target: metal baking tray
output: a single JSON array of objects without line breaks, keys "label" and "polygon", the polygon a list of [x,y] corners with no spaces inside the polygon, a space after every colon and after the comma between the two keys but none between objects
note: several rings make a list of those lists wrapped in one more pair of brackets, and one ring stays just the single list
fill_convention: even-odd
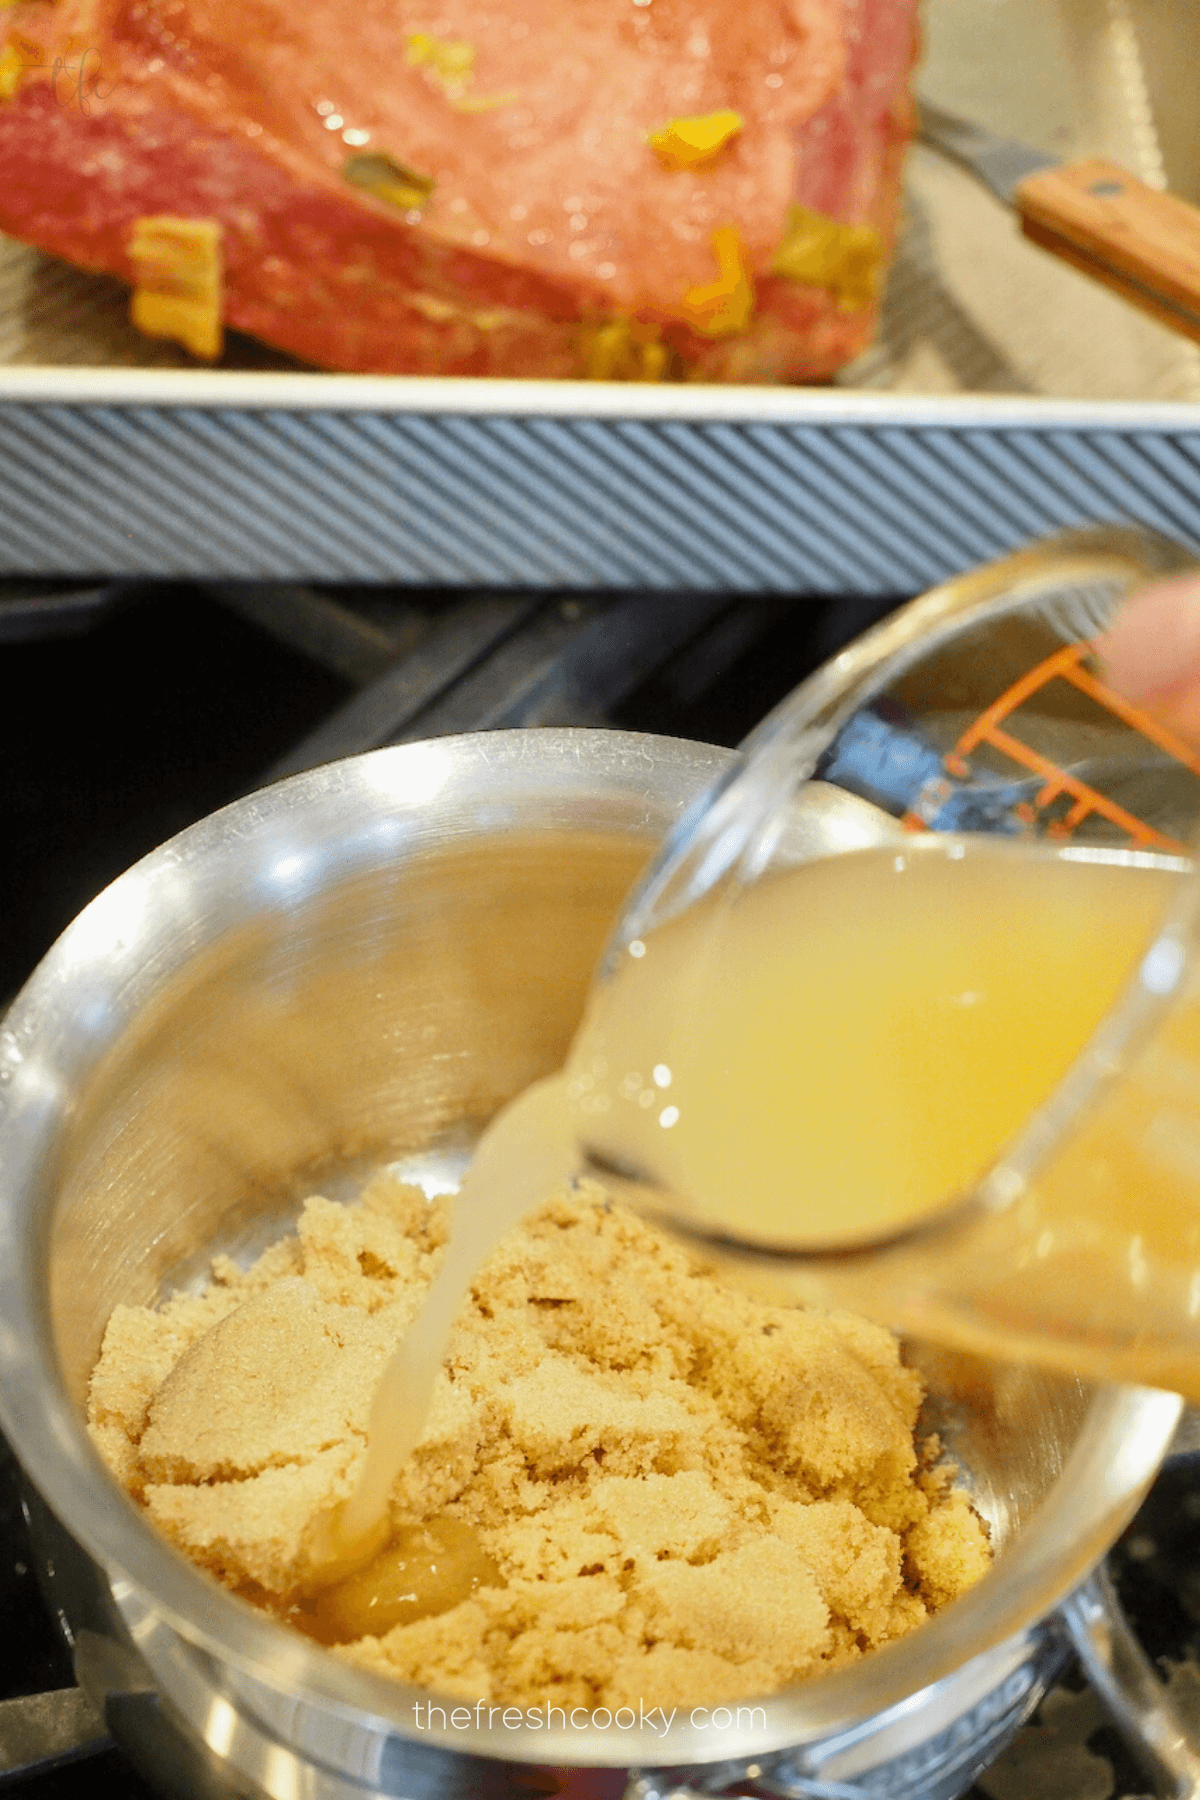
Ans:
[{"label": "metal baking tray", "polygon": [[[1023,241],[1011,216],[958,169],[917,145],[907,167],[905,222],[876,343],[828,389],[756,389],[353,377],[304,372],[282,355],[236,339],[219,369],[190,367],[183,351],[143,339],[128,325],[125,289],[0,239],[0,574],[212,576],[582,589],[647,588],[888,595],[910,592],[1052,529],[1095,522],[1141,522],[1200,550],[1200,350]],[[1200,137],[1194,132],[1195,0],[927,0],[920,90],[938,104],[1065,157],[1098,152],[1200,204]]]}]

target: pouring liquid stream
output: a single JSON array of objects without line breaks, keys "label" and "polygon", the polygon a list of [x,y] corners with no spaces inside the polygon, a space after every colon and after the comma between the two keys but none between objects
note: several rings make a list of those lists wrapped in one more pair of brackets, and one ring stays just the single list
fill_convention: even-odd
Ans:
[{"label": "pouring liquid stream", "polygon": [[[403,1619],[447,1609],[495,1571],[480,1552],[473,1557],[470,1544],[436,1542],[428,1554],[415,1547],[429,1589],[426,1606],[413,1610],[408,1556],[391,1546],[388,1504],[392,1486],[422,1435],[454,1321],[466,1300],[474,1275],[503,1236],[576,1171],[579,1160],[560,1076],[532,1085],[497,1117],[482,1138],[455,1201],[453,1227],[445,1258],[412,1327],[386,1363],[373,1398],[369,1419],[366,1458],[353,1494],[319,1523],[308,1587],[320,1591],[318,1617],[333,1640],[382,1631]],[[395,1587],[402,1603],[382,1614],[378,1603],[381,1589]],[[437,1581],[448,1560],[454,1565],[447,1580]]]},{"label": "pouring liquid stream", "polygon": [[[524,1092],[485,1133],[459,1195],[447,1258],[411,1331],[386,1366],[372,1407],[367,1458],[356,1493],[325,1524],[313,1586],[342,1583],[378,1553],[388,1537],[387,1495],[420,1436],[453,1323],[478,1268],[501,1237],[589,1160],[640,1173],[657,1219],[781,1254],[885,1242],[965,1196],[1058,1084],[1137,968],[1180,877],[1168,868],[1115,866],[1003,840],[938,837],[826,858],[702,901],[623,952],[617,970],[595,989],[564,1072]],[[1145,1192],[1122,1166],[1123,1142],[1147,1127],[1138,1110],[1108,1120],[1107,1178],[1081,1201],[1071,1175],[1036,1196],[1040,1246],[1058,1247],[1087,1289],[1088,1316],[1134,1326],[1121,1375],[1200,1395],[1200,1354],[1172,1359],[1137,1347],[1138,1309],[1175,1307],[1180,1335],[1200,1350],[1200,1238],[1192,1224],[1191,1192]],[[977,1299],[1008,1281],[1048,1309],[1063,1278],[1063,1258],[1047,1257],[1048,1295],[1040,1301],[1037,1268],[998,1269],[993,1247],[977,1271]],[[990,1325],[984,1305],[975,1323],[948,1333],[980,1349],[1012,1354],[1016,1329]],[[1200,1092],[1200,1020],[1184,1017],[1177,1049]],[[770,1270],[776,1291],[809,1265],[775,1256]],[[1043,1358],[1071,1368],[1079,1350],[1069,1333]],[[1169,1278],[1148,1294],[1138,1269],[1158,1257]],[[850,1303],[835,1281],[826,1298]]]}]

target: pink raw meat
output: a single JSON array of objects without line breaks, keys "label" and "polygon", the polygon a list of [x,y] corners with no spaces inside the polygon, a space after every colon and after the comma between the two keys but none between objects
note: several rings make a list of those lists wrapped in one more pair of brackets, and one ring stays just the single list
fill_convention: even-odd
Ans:
[{"label": "pink raw meat", "polygon": [[[871,223],[890,247],[897,217],[900,161],[911,127],[907,83],[915,51],[915,0],[305,0],[23,0],[0,16],[0,183],[0,228],[75,263],[133,279],[128,244],[135,220],[161,215],[218,221],[222,231],[225,321],[320,366],[359,371],[550,376],[587,374],[598,330],[632,318],[671,350],[670,373],[703,380],[792,381],[825,379],[866,344],[874,324],[874,304],[845,308],[828,288],[770,275],[793,199],[842,223]],[[683,296],[717,280],[713,232],[734,226],[754,279],[755,311],[745,328],[709,338],[694,329]],[[733,109],[744,127],[707,165],[667,169],[646,140],[673,118]],[[382,154],[434,183],[427,204],[402,212],[346,179],[349,158]],[[457,83],[419,54],[427,42],[470,45],[474,64]]]}]

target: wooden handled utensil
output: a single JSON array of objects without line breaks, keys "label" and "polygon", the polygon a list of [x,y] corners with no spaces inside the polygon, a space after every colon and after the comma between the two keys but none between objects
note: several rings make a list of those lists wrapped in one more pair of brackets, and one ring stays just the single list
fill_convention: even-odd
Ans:
[{"label": "wooden handled utensil", "polygon": [[921,141],[962,165],[1018,215],[1026,237],[1109,288],[1174,330],[1200,343],[1200,210],[1172,195],[1151,188],[1120,166],[1098,156],[1068,164],[957,118],[921,100],[919,107]]}]

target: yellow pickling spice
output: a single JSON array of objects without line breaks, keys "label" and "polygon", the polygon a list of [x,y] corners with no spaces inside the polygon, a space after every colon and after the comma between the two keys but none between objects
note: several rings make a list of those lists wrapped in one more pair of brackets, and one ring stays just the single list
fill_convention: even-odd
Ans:
[{"label": "yellow pickling spice", "polygon": [[593,331],[588,347],[585,378],[592,380],[655,382],[662,380],[666,372],[669,354],[668,348],[661,340],[660,327],[627,319],[613,321]]},{"label": "yellow pickling spice", "polygon": [[670,169],[679,170],[693,167],[711,160],[743,129],[744,121],[737,112],[727,109],[700,116],[675,118],[649,137],[649,141],[661,161]]},{"label": "yellow pickling spice", "polygon": [[486,95],[470,95],[452,100],[451,103],[455,110],[462,113],[482,113],[496,110],[514,105],[520,97],[520,90],[513,89]]},{"label": "yellow pickling spice", "polygon": [[473,77],[476,54],[475,46],[469,42],[443,40],[424,32],[406,33],[406,58],[409,66],[423,70],[427,76],[452,101],[466,94]]},{"label": "yellow pickling spice", "polygon": [[754,287],[737,228],[728,225],[714,231],[711,240],[719,271],[719,279],[713,283],[689,289],[682,298],[681,311],[685,320],[699,335],[712,338],[737,334],[747,329],[754,311]]},{"label": "yellow pickling spice", "polygon": [[443,297],[411,290],[403,295],[403,303],[432,323],[441,324],[453,322],[467,324],[484,335],[508,328],[518,328],[527,325],[528,315],[513,308],[473,308],[450,302]]},{"label": "yellow pickling spice", "polygon": [[350,184],[368,193],[373,198],[402,212],[421,211],[431,198],[435,185],[434,178],[411,168],[384,152],[353,154],[343,164],[342,175]]},{"label": "yellow pickling spice", "polygon": [[406,34],[407,60],[409,66],[422,69],[457,111],[468,113],[481,113],[509,106],[520,97],[517,89],[487,95],[475,95],[468,93],[474,78],[476,50],[471,42],[442,40],[422,31]]},{"label": "yellow pickling spice", "polygon": [[127,244],[134,284],[130,315],[134,326],[148,336],[179,342],[195,356],[211,360],[219,355],[222,347],[221,308],[222,286],[221,225],[213,219],[189,219],[163,215],[136,219]]},{"label": "yellow pickling spice", "polygon": [[872,226],[844,224],[794,202],[789,206],[784,235],[772,267],[772,273],[800,283],[824,287],[833,292],[841,309],[850,312],[869,305],[877,298],[883,261],[883,245],[879,234]]},{"label": "yellow pickling spice", "polygon": [[13,45],[8,45],[0,53],[0,102],[14,98],[24,74],[25,63],[20,53]]}]

